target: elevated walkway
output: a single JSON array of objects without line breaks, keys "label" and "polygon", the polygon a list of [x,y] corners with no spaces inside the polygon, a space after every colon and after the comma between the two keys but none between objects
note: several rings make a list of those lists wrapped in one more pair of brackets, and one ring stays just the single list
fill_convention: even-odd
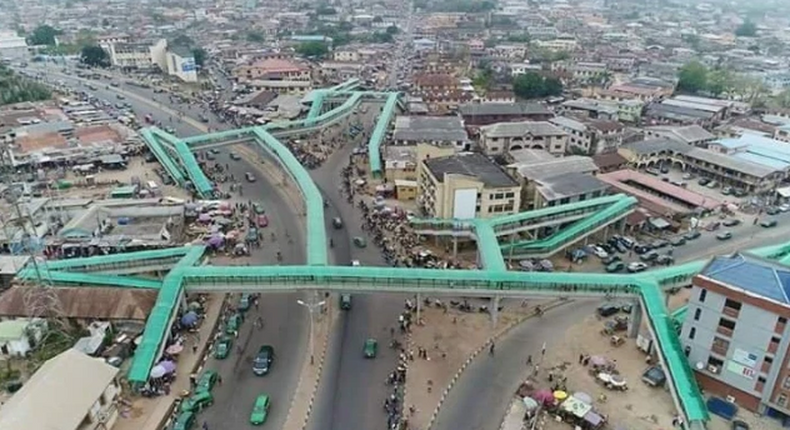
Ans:
[{"label": "elevated walkway", "polygon": [[604,229],[612,224],[622,220],[636,208],[637,199],[626,198],[620,200],[589,217],[577,221],[567,228],[562,229],[558,232],[542,239],[521,241],[502,245],[502,251],[511,258],[547,258],[579,241]]},{"label": "elevated walkway", "polygon": [[176,163],[165,150],[159,140],[161,138],[154,132],[156,128],[145,128],[141,130],[141,136],[148,147],[170,177],[180,186],[185,186],[186,182],[186,178]]},{"label": "elevated walkway", "polygon": [[387,133],[390,124],[393,118],[399,97],[398,93],[389,94],[369,140],[368,147],[368,154],[371,172],[374,177],[381,177],[383,170],[381,159],[381,146]]}]

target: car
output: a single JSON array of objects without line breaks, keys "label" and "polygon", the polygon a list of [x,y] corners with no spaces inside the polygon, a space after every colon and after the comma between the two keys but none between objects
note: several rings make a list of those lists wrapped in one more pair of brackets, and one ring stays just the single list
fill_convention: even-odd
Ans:
[{"label": "car", "polygon": [[237,161],[242,159],[242,157],[236,153],[234,152],[230,152],[229,155],[230,159]]},{"label": "car", "polygon": [[633,273],[635,273],[643,271],[647,269],[648,267],[645,263],[641,262],[632,262],[634,263],[630,263],[627,267],[628,272]]},{"label": "car", "polygon": [[269,221],[267,215],[263,214],[256,216],[256,225],[260,228],[264,228],[268,226],[269,225]]},{"label": "car", "polygon": [[184,412],[179,414],[174,423],[172,430],[189,430],[193,428],[195,424],[196,418],[195,413],[191,412]]},{"label": "car", "polygon": [[652,249],[650,245],[644,244],[638,244],[633,247],[633,251],[637,254],[639,255],[644,254],[648,252]]},{"label": "car", "polygon": [[203,391],[211,392],[218,379],[218,372],[211,370],[206,370],[199,378],[196,384],[195,393]]},{"label": "car", "polygon": [[246,311],[250,309],[252,298],[251,300],[251,295],[247,293],[243,293],[245,294],[242,294],[238,302],[237,306],[237,310],[240,311]]},{"label": "car", "polygon": [[768,219],[760,222],[760,226],[764,228],[770,228],[774,227],[778,224],[777,220],[773,219]]},{"label": "car", "polygon": [[710,182],[705,186],[710,189],[711,189],[715,188],[719,186],[719,183],[716,181],[714,180]]},{"label": "car", "polygon": [[605,304],[598,307],[596,311],[598,315],[605,318],[616,314],[620,311],[620,307],[612,304]]},{"label": "car", "polygon": [[599,246],[596,246],[592,247],[592,249],[593,253],[598,257],[602,259],[603,259],[607,258],[609,254],[601,247]]},{"label": "car", "polygon": [[670,255],[666,254],[662,254],[661,256],[660,254],[656,260],[656,263],[662,265],[668,265],[673,263],[674,262],[674,258]]},{"label": "car", "polygon": [[774,216],[779,214],[780,212],[780,210],[776,207],[770,207],[765,210],[765,213],[770,216]]},{"label": "car", "polygon": [[243,313],[237,312],[231,316],[228,320],[226,328],[226,333],[230,335],[236,335],[240,327],[244,320]]},{"label": "car", "polygon": [[686,243],[686,239],[684,237],[680,236],[678,237],[676,237],[670,240],[670,244],[674,247],[676,247],[684,245]]},{"label": "car", "polygon": [[660,366],[652,366],[645,371],[642,375],[642,381],[648,385],[654,387],[660,387],[664,385],[666,381],[666,376],[663,370]]},{"label": "car", "polygon": [[361,262],[358,260],[352,260],[350,265],[353,267],[359,267],[361,266]]},{"label": "car", "polygon": [[722,223],[723,226],[728,227],[733,227],[739,225],[741,222],[741,220],[736,218],[731,218],[724,220]]},{"label": "car", "polygon": [[741,188],[735,188],[733,192],[733,195],[736,197],[744,197],[748,195],[748,192],[745,190]]},{"label": "car", "polygon": [[269,345],[264,345],[260,347],[260,348],[253,361],[253,373],[257,376],[261,376],[265,375],[269,373],[274,359],[274,348]]},{"label": "car", "polygon": [[613,273],[623,271],[625,268],[625,264],[620,261],[616,261],[606,266],[605,270],[609,273]]},{"label": "car", "polygon": [[688,241],[695,240],[701,236],[701,233],[697,230],[692,230],[683,235],[683,237]]},{"label": "car", "polygon": [[222,152],[218,149],[216,148],[212,148],[208,151],[211,153],[217,155],[218,155]]},{"label": "car", "polygon": [[250,172],[246,172],[245,175],[245,179],[249,182],[256,182],[256,179],[254,175]]},{"label": "car", "polygon": [[704,186],[711,182],[712,181],[708,178],[703,177],[698,180],[698,184],[701,186]]},{"label": "car", "polygon": [[209,123],[210,121],[210,119],[206,116],[201,114],[199,117],[200,121],[204,123]]},{"label": "car", "polygon": [[364,238],[359,236],[355,236],[354,238],[353,236],[353,241],[354,245],[360,248],[365,248],[367,244],[365,239]]},{"label": "car", "polygon": [[212,394],[208,391],[200,391],[202,392],[197,392],[185,400],[180,404],[180,412],[191,412],[195,413],[199,412],[205,408],[211,406],[214,400]]},{"label": "car", "polygon": [[668,174],[670,172],[670,168],[667,166],[661,166],[660,171],[663,174]]},{"label": "car", "polygon": [[217,343],[214,349],[214,359],[223,359],[227,358],[230,353],[232,346],[233,342],[233,338],[228,336],[222,336]]},{"label": "car", "polygon": [[342,310],[350,310],[352,306],[352,298],[350,294],[341,294],[339,298],[340,308]]},{"label": "car", "polygon": [[619,241],[617,241],[615,245],[615,247],[619,253],[624,253],[628,252],[628,248],[625,246],[623,242]]},{"label": "car", "polygon": [[377,340],[373,338],[370,338],[365,341],[363,348],[363,353],[365,358],[371,359],[376,357],[378,349],[378,344]]},{"label": "car", "polygon": [[731,239],[733,237],[732,233],[728,231],[725,231],[720,233],[715,237],[719,240],[723,240],[722,241]]},{"label": "car", "polygon": [[210,161],[212,161],[216,160],[216,155],[213,155],[215,154],[209,152],[205,154],[205,158]]},{"label": "car", "polygon": [[264,214],[265,212],[264,206],[258,203],[253,203],[253,210],[255,214]]},{"label": "car", "polygon": [[113,87],[120,87],[120,84],[117,82],[111,82],[109,85]]},{"label": "car", "polygon": [[616,262],[621,261],[621,257],[617,255],[611,255],[601,260],[603,265],[609,265]]},{"label": "car", "polygon": [[667,246],[670,244],[667,240],[661,239],[656,239],[658,240],[654,240],[651,244],[652,249],[659,249]]},{"label": "car", "polygon": [[117,94],[116,97],[119,100],[125,100],[125,96],[124,96],[121,94]]},{"label": "car", "polygon": [[335,229],[341,229],[343,226],[343,222],[341,218],[339,217],[334,217],[332,221],[332,224]]},{"label": "car", "polygon": [[659,255],[656,251],[650,251],[648,252],[643,254],[639,257],[641,261],[647,262],[652,261],[657,259]]},{"label": "car", "polygon": [[262,394],[256,398],[254,403],[252,411],[250,417],[250,423],[254,425],[262,425],[266,421],[268,414],[270,406],[270,399],[268,395]]},{"label": "car", "polygon": [[682,179],[687,180],[693,179],[694,177],[694,175],[690,173],[685,173],[684,175],[683,173]]},{"label": "car", "polygon": [[733,193],[733,188],[729,186],[722,187],[721,194],[725,195],[729,195]]},{"label": "car", "polygon": [[733,420],[731,424],[731,429],[734,430],[750,430],[750,426],[745,422],[741,420]]}]

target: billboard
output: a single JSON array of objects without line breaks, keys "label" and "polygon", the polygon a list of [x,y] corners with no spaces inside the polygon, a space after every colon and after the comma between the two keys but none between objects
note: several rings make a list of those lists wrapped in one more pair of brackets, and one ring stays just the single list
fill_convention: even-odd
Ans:
[{"label": "billboard", "polygon": [[475,218],[477,202],[477,188],[472,188],[470,189],[459,189],[455,190],[454,199],[454,204],[452,218],[459,219],[470,219]]}]

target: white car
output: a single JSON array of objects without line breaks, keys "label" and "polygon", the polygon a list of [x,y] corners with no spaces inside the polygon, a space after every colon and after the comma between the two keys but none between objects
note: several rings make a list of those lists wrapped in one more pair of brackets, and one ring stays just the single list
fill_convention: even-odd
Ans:
[{"label": "white car", "polygon": [[596,245],[593,249],[594,254],[599,258],[603,259],[608,257],[609,256],[607,252],[602,248],[597,246]]},{"label": "white car", "polygon": [[362,266],[359,260],[352,260],[351,262],[351,266],[356,267]]},{"label": "white car", "polygon": [[790,204],[783,204],[778,207],[778,209],[782,212],[788,212],[790,209]]},{"label": "white car", "polygon": [[632,273],[640,272],[646,270],[648,266],[645,263],[641,262],[632,262],[627,266],[627,270]]}]

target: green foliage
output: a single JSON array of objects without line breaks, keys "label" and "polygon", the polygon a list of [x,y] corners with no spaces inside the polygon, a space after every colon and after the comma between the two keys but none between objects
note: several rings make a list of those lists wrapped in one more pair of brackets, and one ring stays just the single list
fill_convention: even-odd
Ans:
[{"label": "green foliage", "polygon": [[696,93],[707,89],[708,81],[708,69],[702,64],[696,61],[693,61],[683,66],[680,71],[678,76],[679,80],[676,89],[681,92]]},{"label": "green foliage", "polygon": [[252,42],[261,43],[265,41],[265,37],[264,34],[259,31],[248,31],[246,35],[246,40],[250,42]]},{"label": "green foliage", "polygon": [[450,12],[473,13],[481,13],[490,11],[496,9],[496,2],[489,0],[443,0],[434,2],[429,6],[419,2],[415,2],[415,7],[427,8],[432,11],[437,12]]},{"label": "green foliage", "polygon": [[773,98],[773,104],[777,105],[777,106],[785,109],[790,108],[790,90],[784,90]]},{"label": "green foliage", "polygon": [[383,22],[383,18],[380,16],[374,16],[373,20],[371,21],[374,23],[379,23]]},{"label": "green foliage", "polygon": [[303,56],[308,57],[322,58],[324,56],[328,53],[328,48],[326,44],[322,42],[312,41],[303,43],[297,46],[296,52]]},{"label": "green foliage", "polygon": [[110,65],[110,61],[109,56],[106,51],[100,47],[95,45],[83,47],[81,53],[80,57],[80,61],[84,64],[95,67],[107,67]]},{"label": "green foliage", "polygon": [[208,55],[205,49],[198,47],[192,48],[191,52],[192,52],[195,62],[195,63],[199,68],[203,68],[205,64],[205,61]]},{"label": "green foliage", "polygon": [[171,46],[175,46],[192,47],[195,43],[193,39],[185,34],[182,33],[177,35],[177,36],[170,40],[168,44]]},{"label": "green foliage", "polygon": [[506,41],[516,43],[526,43],[530,42],[530,35],[527,33],[521,33],[519,34],[511,34],[506,37]]},{"label": "green foliage", "polygon": [[735,35],[741,37],[752,37],[756,36],[757,31],[757,27],[752,21],[748,19],[742,23],[735,31]]},{"label": "green foliage", "polygon": [[337,14],[337,12],[335,8],[328,5],[320,5],[316,10],[316,14],[319,15],[333,15]]},{"label": "green foliage", "polygon": [[397,26],[393,25],[390,26],[386,28],[386,33],[390,35],[394,35],[398,34],[400,30],[399,29]]},{"label": "green foliage", "polygon": [[560,95],[563,89],[561,81],[554,77],[547,77],[535,72],[529,72],[515,78],[513,85],[513,89],[516,95],[522,98],[536,98]]},{"label": "green foliage", "polygon": [[337,27],[337,30],[341,32],[350,32],[354,28],[353,24],[349,22],[344,20],[339,23]]},{"label": "green foliage", "polygon": [[29,37],[27,42],[32,45],[56,45],[56,36],[62,34],[62,31],[54,28],[48,25],[42,25],[37,27]]},{"label": "green foliage", "polygon": [[12,71],[4,66],[0,66],[0,105],[12,104],[16,103],[45,100],[51,98],[51,91],[45,86],[27,78],[17,75]]}]

